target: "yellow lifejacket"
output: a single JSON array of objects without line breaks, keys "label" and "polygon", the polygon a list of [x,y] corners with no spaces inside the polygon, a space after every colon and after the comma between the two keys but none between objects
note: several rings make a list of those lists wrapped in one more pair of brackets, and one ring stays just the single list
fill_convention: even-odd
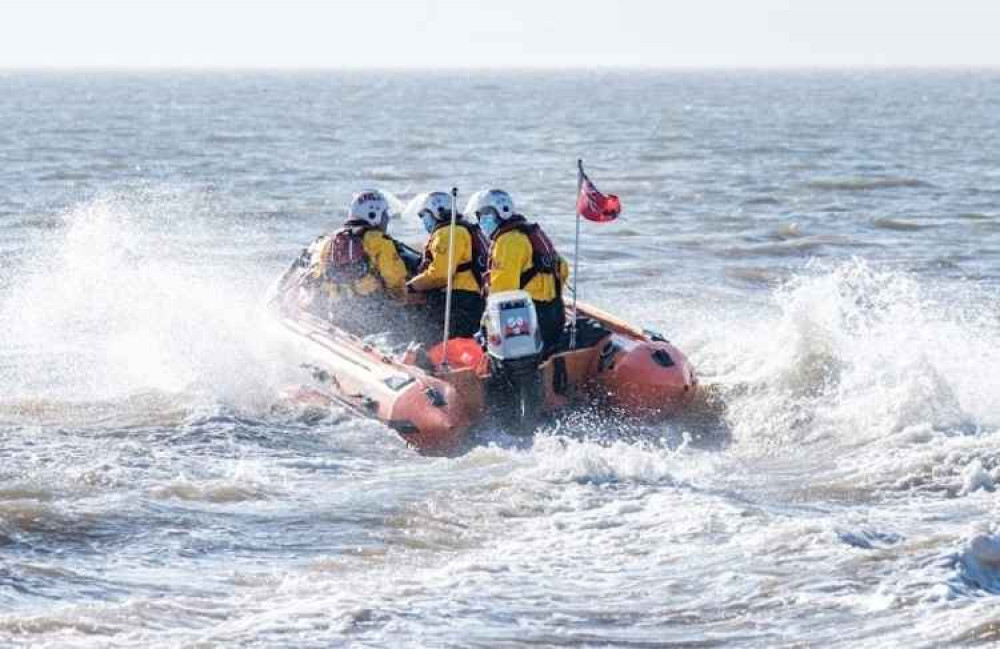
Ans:
[{"label": "yellow lifejacket", "polygon": [[[569,265],[555,250],[551,243],[537,225],[529,224],[521,217],[517,217],[500,227],[494,235],[490,251],[489,292],[496,292],[521,289],[529,293],[534,301],[549,302],[561,296],[562,285],[569,279]],[[548,249],[540,251],[541,246]]]},{"label": "yellow lifejacket", "polygon": [[369,296],[382,292],[394,298],[401,298],[405,291],[406,269],[393,240],[381,230],[364,225],[348,224],[344,228],[333,235],[322,238],[314,245],[310,271],[314,279],[326,295],[333,299],[348,297]]}]

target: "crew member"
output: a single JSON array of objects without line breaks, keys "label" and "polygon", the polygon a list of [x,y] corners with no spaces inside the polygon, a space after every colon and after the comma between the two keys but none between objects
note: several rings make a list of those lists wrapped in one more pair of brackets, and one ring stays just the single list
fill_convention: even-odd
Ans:
[{"label": "crew member", "polygon": [[366,190],[355,195],[348,206],[346,219],[341,229],[333,234],[322,237],[311,246],[310,271],[314,310],[325,312],[333,322],[357,333],[369,333],[374,327],[385,323],[385,318],[399,311],[396,307],[405,294],[406,268],[398,252],[396,243],[386,232],[390,209],[386,197],[379,190]]},{"label": "crew member", "polygon": [[562,287],[570,275],[568,263],[558,254],[550,240],[539,225],[527,221],[524,216],[515,212],[512,198],[507,192],[497,189],[481,190],[471,197],[465,212],[475,213],[483,231],[492,241],[489,254],[488,293],[522,289],[533,298],[545,351],[549,354],[556,349],[566,324],[566,316],[562,296]]},{"label": "crew member", "polygon": [[[451,314],[449,332],[450,337],[471,337],[478,331],[484,308],[482,293],[484,275],[487,267],[488,243],[479,227],[466,221],[461,215],[456,215],[455,229],[451,229],[451,196],[443,192],[433,192],[417,197],[417,212],[429,236],[417,275],[406,284],[409,290],[426,294],[430,325],[429,335],[440,334],[443,328],[446,294],[448,279],[452,275]],[[453,230],[454,246],[449,267],[449,248]]]}]

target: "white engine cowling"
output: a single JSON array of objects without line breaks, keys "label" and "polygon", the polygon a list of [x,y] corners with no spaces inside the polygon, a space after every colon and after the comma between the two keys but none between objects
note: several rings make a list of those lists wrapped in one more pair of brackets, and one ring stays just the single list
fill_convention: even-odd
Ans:
[{"label": "white engine cowling", "polygon": [[494,358],[501,361],[509,361],[540,355],[543,345],[536,312],[533,301],[527,292],[519,290],[491,294],[488,299],[485,314],[488,353]]}]

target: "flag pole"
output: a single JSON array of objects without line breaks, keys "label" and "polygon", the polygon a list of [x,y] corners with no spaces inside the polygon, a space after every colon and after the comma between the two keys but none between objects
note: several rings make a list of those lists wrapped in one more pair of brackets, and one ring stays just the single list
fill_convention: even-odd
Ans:
[{"label": "flag pole", "polygon": [[[573,298],[571,328],[570,341],[570,349],[576,348],[577,326],[577,318],[578,314],[577,307],[580,249],[581,216],[578,208],[575,208],[576,215],[574,257],[573,284]],[[582,163],[582,159],[578,159],[578,172],[577,193],[576,200],[579,201],[580,190],[582,185],[583,170]]]},{"label": "flag pole", "polygon": [[457,215],[457,188],[453,187],[451,191],[451,210],[449,232],[448,259],[448,270],[446,292],[445,312],[444,316],[443,353],[442,368],[446,371],[449,367],[447,352],[448,341],[450,333],[450,320],[453,286],[454,264],[454,249],[455,243],[454,238]]}]

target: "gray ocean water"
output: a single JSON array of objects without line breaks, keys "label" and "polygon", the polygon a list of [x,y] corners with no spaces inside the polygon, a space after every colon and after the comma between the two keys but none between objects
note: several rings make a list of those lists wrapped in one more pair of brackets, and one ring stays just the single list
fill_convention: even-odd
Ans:
[{"label": "gray ocean water", "polygon": [[[987,646],[1000,643],[1000,526],[996,488],[1000,474],[1000,71],[455,73],[0,73],[0,645],[41,647],[616,646],[643,647],[900,647]],[[576,158],[582,157],[598,187],[621,196],[626,211],[619,223],[583,226],[580,296],[630,320],[662,331],[692,358],[708,391],[689,415],[638,431],[585,415],[551,425],[526,448],[491,438],[456,458],[422,458],[385,427],[341,412],[316,413],[281,407],[278,390],[305,377],[273,351],[256,305],[269,283],[311,237],[337,224],[353,191],[374,185],[402,196],[456,185],[464,196],[487,185],[502,186],[571,256]],[[392,233],[419,245],[419,224],[396,221]]]}]

